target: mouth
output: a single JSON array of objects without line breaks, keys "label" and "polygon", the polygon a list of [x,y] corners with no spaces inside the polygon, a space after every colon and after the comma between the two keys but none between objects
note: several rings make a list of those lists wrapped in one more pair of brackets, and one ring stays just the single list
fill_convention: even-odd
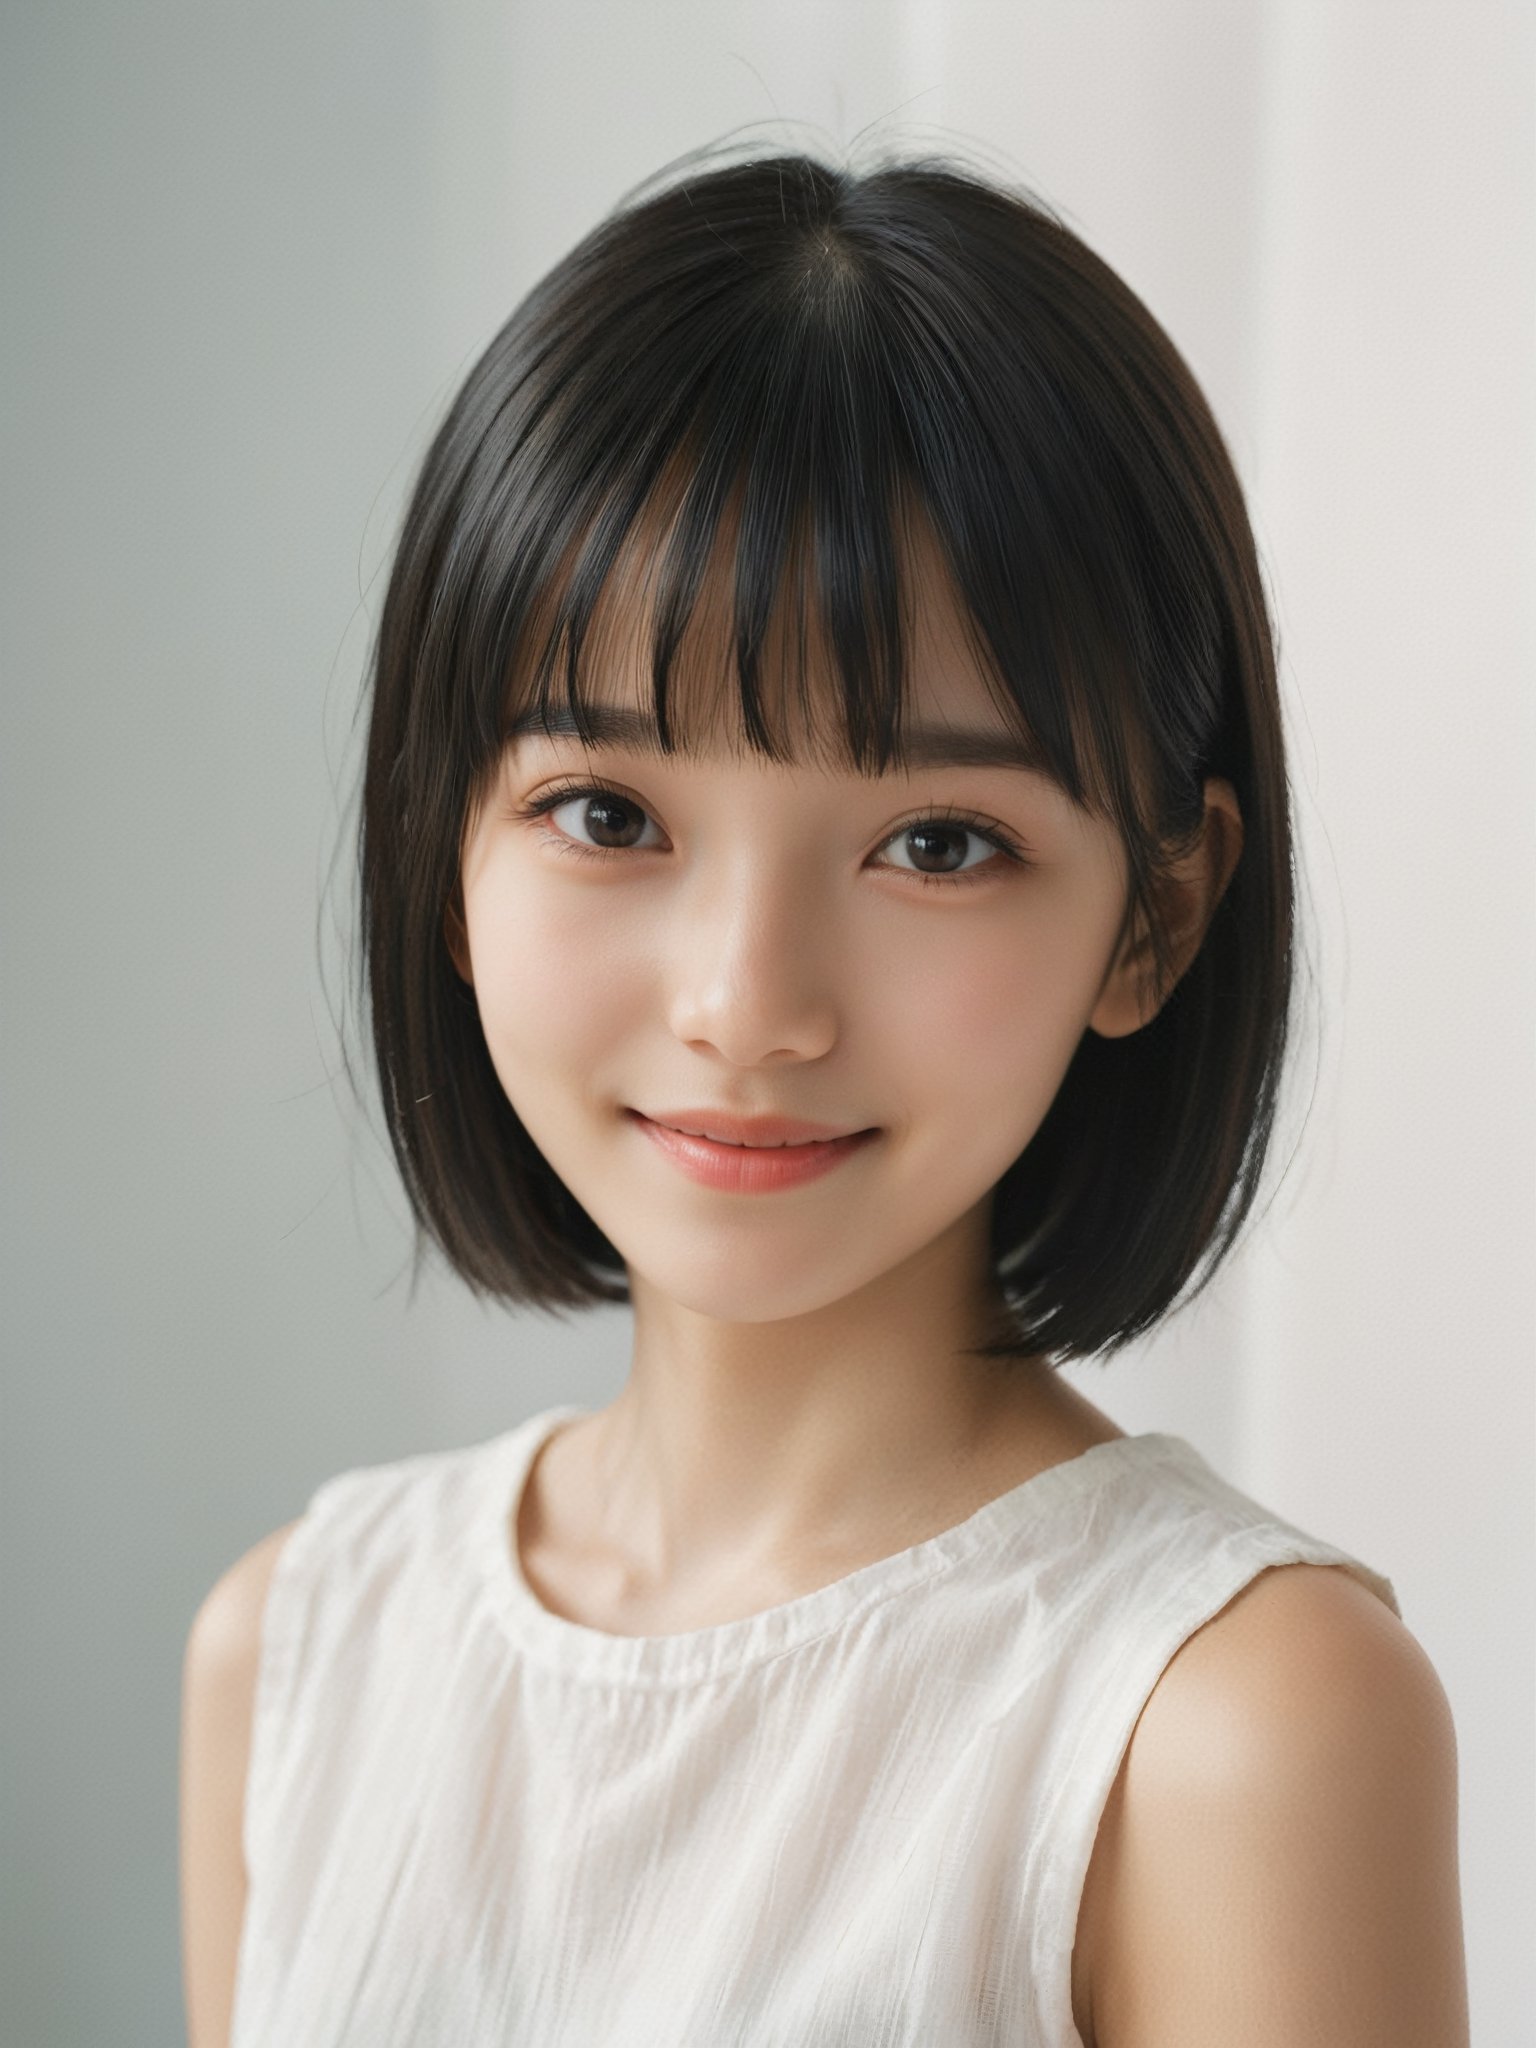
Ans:
[{"label": "mouth", "polygon": [[632,1109],[625,1114],[650,1141],[686,1177],[704,1186],[729,1195],[748,1196],[798,1188],[831,1173],[877,1140],[879,1133],[874,1127],[817,1138],[776,1138],[754,1142],[732,1136],[712,1137],[688,1132]]},{"label": "mouth", "polygon": [[875,1127],[841,1127],[770,1115],[748,1117],[704,1109],[681,1110],[650,1114],[631,1108],[625,1113],[641,1121],[678,1134],[734,1149],[757,1151],[800,1150],[872,1135]]}]

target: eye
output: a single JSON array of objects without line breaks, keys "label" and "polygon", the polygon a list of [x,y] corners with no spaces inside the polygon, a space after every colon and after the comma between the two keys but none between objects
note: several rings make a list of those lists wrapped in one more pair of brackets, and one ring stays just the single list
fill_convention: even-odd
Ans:
[{"label": "eye", "polygon": [[633,800],[604,785],[563,785],[547,790],[518,810],[517,816],[526,819],[549,816],[558,820],[559,811],[571,809],[580,828],[596,832],[596,840],[586,843],[565,826],[542,835],[549,842],[573,852],[595,854],[635,850],[632,841],[622,840],[632,818],[648,819],[648,814]]},{"label": "eye", "polygon": [[[981,870],[994,871],[993,864],[984,860],[965,867],[963,842],[969,838],[987,847],[1014,865],[1027,865],[1021,847],[1000,827],[960,813],[932,814],[906,824],[884,844],[888,847],[921,847],[921,859],[935,858],[950,863],[934,873],[921,868],[897,870],[914,873],[921,882],[944,885],[965,883],[982,877]],[[950,859],[950,851],[959,847],[958,858]]]},{"label": "eye", "polygon": [[[645,849],[631,836],[635,822],[655,823],[639,802],[604,784],[566,783],[553,786],[516,810],[518,819],[552,818],[559,829],[540,834],[557,851],[580,858],[602,858]],[[936,872],[895,862],[883,864],[928,886],[953,887],[987,879],[998,871],[995,863],[985,859],[966,865],[963,843],[968,838],[990,848],[1004,863],[1021,868],[1031,865],[1023,848],[998,824],[961,812],[943,812],[912,819],[888,837],[881,848],[910,847],[918,850],[918,859],[935,859],[941,864]],[[572,812],[571,826],[558,823],[558,813]],[[582,831],[596,835],[592,840],[578,836]]]}]

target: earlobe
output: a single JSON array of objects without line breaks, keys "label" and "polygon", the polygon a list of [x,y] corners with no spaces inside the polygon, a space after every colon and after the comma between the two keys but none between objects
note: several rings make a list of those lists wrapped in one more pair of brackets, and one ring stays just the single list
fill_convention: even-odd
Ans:
[{"label": "earlobe", "polygon": [[1158,881],[1167,921],[1172,952],[1170,981],[1160,991],[1156,985],[1156,966],[1145,916],[1139,911],[1121,941],[1088,1025],[1103,1037],[1126,1037],[1154,1019],[1197,955],[1211,920],[1239,859],[1244,838],[1241,813],[1231,781],[1213,777],[1204,784],[1205,809],[1198,837]]},{"label": "earlobe", "polygon": [[1150,1021],[1160,1006],[1155,994],[1155,963],[1143,913],[1138,910],[1128,932],[1123,935],[1087,1026],[1106,1039],[1128,1036]]}]

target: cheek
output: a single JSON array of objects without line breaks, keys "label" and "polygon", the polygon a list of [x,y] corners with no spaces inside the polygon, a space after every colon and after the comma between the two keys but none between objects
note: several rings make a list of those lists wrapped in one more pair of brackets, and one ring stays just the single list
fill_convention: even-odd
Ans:
[{"label": "cheek", "polygon": [[639,993],[639,966],[616,933],[597,892],[565,891],[501,885],[490,878],[466,897],[466,918],[477,1001],[487,1044],[508,1097],[521,1109],[517,1094],[536,1075],[587,1071],[623,1031],[623,1020],[634,1017]]},{"label": "cheek", "polygon": [[871,1014],[871,1022],[897,1051],[904,1072],[956,1103],[960,1114],[997,1133],[999,1148],[1011,1158],[1023,1147],[1049,1107],[1087,1026],[1112,940],[1088,907],[1041,904],[1022,915],[999,918],[994,926],[943,934],[941,943],[913,947],[895,984],[901,994]]}]

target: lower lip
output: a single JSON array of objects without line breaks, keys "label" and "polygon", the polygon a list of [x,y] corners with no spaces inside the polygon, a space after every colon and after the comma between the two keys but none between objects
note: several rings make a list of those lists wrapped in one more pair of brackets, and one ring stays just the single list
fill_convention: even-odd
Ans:
[{"label": "lower lip", "polygon": [[778,1191],[818,1179],[861,1150],[879,1134],[873,1129],[838,1139],[777,1148],[734,1146],[679,1132],[633,1112],[629,1112],[648,1137],[692,1179],[701,1184],[726,1191],[750,1194]]}]

